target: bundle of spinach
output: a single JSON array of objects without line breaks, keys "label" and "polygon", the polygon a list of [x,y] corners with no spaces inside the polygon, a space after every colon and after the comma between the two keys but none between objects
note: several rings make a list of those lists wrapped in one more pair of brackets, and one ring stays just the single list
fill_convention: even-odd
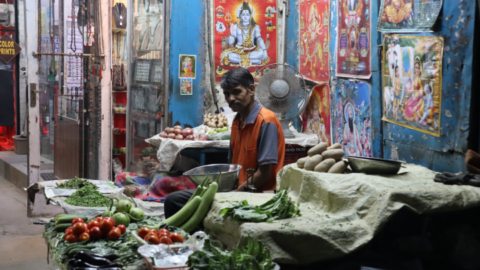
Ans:
[{"label": "bundle of spinach", "polygon": [[225,252],[218,249],[212,245],[209,239],[205,239],[204,246],[202,249],[197,250],[189,256],[187,263],[190,269],[201,270],[241,270],[245,269],[260,270],[270,270],[274,269],[275,265],[272,260],[269,252],[262,243],[254,241],[253,239],[249,237],[247,245],[236,249],[232,252]]},{"label": "bundle of spinach", "polygon": [[95,207],[107,207],[110,205],[111,199],[106,197],[95,188],[91,186],[85,186],[79,189],[65,200],[66,203],[74,206]]},{"label": "bundle of spinach", "polygon": [[79,189],[85,186],[90,186],[95,188],[96,190],[98,187],[96,185],[88,181],[87,179],[79,178],[76,175],[75,177],[65,182],[58,184],[57,184],[56,188],[59,189]]},{"label": "bundle of spinach", "polygon": [[238,203],[232,203],[232,207],[222,209],[219,213],[223,214],[224,218],[229,217],[238,222],[271,222],[274,220],[284,219],[297,216],[301,216],[298,206],[293,203],[287,195],[287,190],[281,190],[269,201],[259,206],[253,205],[248,205],[248,201],[244,200]]}]

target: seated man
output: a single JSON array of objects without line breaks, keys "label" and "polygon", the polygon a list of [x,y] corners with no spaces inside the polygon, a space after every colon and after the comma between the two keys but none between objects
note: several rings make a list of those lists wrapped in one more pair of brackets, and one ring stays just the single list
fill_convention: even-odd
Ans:
[{"label": "seated man", "polygon": [[[273,112],[262,107],[259,103],[255,101],[255,90],[254,79],[250,72],[243,68],[236,68],[225,73],[222,79],[221,84],[225,98],[231,109],[237,113],[231,128],[231,136],[229,153],[228,158],[230,163],[234,164],[238,164],[242,166],[239,176],[239,185],[238,189],[233,191],[243,191],[246,185],[246,173],[247,169],[254,169],[253,184],[260,192],[276,189],[276,176],[278,172],[283,166],[285,150],[285,140],[282,127],[276,116]],[[170,217],[182,208],[193,194],[194,190],[186,190],[184,191],[174,192],[166,197],[164,206],[166,218]]]}]

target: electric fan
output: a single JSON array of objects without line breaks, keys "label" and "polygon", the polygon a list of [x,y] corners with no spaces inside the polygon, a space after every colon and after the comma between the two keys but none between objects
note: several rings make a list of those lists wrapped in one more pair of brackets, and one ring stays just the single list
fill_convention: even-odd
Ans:
[{"label": "electric fan", "polygon": [[256,89],[256,100],[264,107],[275,113],[280,121],[282,126],[285,138],[293,138],[295,137],[289,128],[290,121],[303,113],[307,105],[309,97],[309,93],[302,75],[294,68],[286,64],[271,64],[262,68],[259,73],[263,74],[258,83]]}]

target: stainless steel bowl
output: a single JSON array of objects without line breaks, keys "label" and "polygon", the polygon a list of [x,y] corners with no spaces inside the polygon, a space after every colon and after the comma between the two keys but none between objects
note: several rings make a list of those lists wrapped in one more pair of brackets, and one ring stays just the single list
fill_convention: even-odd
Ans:
[{"label": "stainless steel bowl", "polygon": [[398,161],[381,159],[375,158],[353,157],[348,157],[348,161],[351,168],[353,172],[363,173],[367,174],[386,175],[397,174],[401,167],[402,163]]},{"label": "stainless steel bowl", "polygon": [[200,185],[207,175],[209,173],[209,181],[215,180],[221,171],[221,175],[218,183],[219,185],[218,192],[227,192],[236,189],[238,186],[238,181],[239,171],[241,170],[242,166],[234,164],[213,164],[211,165],[201,166],[193,169],[184,173],[184,175],[189,177],[197,186]]}]

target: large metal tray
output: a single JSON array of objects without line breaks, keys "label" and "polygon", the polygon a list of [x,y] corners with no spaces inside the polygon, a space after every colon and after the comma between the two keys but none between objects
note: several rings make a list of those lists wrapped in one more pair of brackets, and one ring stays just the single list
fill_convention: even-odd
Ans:
[{"label": "large metal tray", "polygon": [[348,157],[348,161],[351,168],[353,172],[369,174],[384,175],[388,175],[397,174],[401,167],[403,162],[398,161],[382,159],[375,158],[355,157]]},{"label": "large metal tray", "polygon": [[221,171],[221,175],[218,184],[219,185],[218,192],[228,192],[238,188],[238,182],[239,172],[242,167],[241,165],[231,164],[213,164],[211,165],[201,166],[193,169],[184,173],[184,175],[189,177],[197,186],[200,185],[207,175],[209,175],[209,180],[211,181],[215,180]]}]

